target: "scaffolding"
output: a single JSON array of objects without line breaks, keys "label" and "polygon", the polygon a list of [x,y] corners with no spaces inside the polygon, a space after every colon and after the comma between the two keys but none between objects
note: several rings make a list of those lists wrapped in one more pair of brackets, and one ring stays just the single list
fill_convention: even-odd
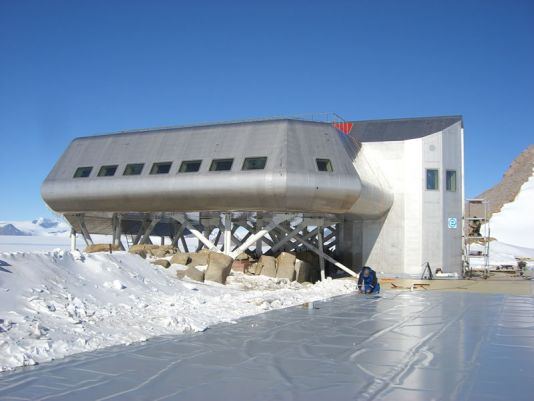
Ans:
[{"label": "scaffolding", "polygon": [[489,202],[484,199],[467,199],[464,219],[465,223],[464,234],[464,277],[472,277],[477,273],[481,273],[484,278],[489,278],[490,235],[489,212]]}]

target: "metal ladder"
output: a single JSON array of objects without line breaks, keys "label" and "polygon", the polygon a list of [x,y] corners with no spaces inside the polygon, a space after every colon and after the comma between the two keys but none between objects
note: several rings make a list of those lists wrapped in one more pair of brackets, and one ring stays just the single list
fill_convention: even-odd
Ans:
[{"label": "metal ladder", "polygon": [[[486,280],[489,276],[490,237],[489,210],[489,202],[484,199],[466,199],[466,206],[464,218],[465,229],[463,234],[464,242],[464,276],[468,277],[472,277],[475,271],[482,269],[483,276]],[[482,245],[482,250],[478,249],[473,249],[475,245]]]}]

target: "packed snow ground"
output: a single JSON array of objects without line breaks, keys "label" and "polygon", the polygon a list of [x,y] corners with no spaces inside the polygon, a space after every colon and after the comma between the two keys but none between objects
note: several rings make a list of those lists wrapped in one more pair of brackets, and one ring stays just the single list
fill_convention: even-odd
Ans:
[{"label": "packed snow ground", "polygon": [[58,250],[44,253],[28,252],[0,253],[0,371],[47,361],[75,353],[89,351],[113,345],[144,341],[154,336],[200,331],[220,322],[232,322],[241,317],[349,293],[355,290],[355,282],[350,280],[331,280],[307,286],[264,277],[255,277],[238,274],[230,277],[227,286],[211,283],[200,283],[176,279],[176,270],[184,267],[176,264],[167,269],[155,266],[138,256],[124,252],[93,254]]}]

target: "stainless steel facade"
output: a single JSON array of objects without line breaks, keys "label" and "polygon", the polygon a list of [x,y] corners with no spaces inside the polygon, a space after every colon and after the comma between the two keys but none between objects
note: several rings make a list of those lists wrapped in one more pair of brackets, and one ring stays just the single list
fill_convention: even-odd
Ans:
[{"label": "stainless steel facade", "polygon": [[[329,123],[289,119],[281,119],[147,130],[78,138],[71,143],[43,183],[42,196],[49,207],[66,218],[78,233],[86,228],[87,233],[112,234],[130,233],[140,239],[144,229],[155,235],[173,237],[186,222],[183,217],[195,215],[195,223],[187,227],[207,233],[222,226],[217,217],[229,213],[233,222],[254,227],[258,230],[277,215],[290,214],[298,220],[286,222],[287,226],[272,229],[265,238],[274,244],[306,219],[314,231],[312,218],[321,220],[315,226],[330,227],[337,241],[324,251],[333,252],[350,266],[357,268],[368,261],[387,267],[391,260],[403,260],[393,271],[408,271],[405,265],[417,263],[424,253],[420,250],[409,251],[421,236],[424,224],[420,211],[445,217],[462,204],[463,191],[454,196],[446,194],[447,203],[429,201],[435,194],[426,194],[422,182],[428,156],[437,157],[435,164],[443,167],[443,160],[452,160],[447,167],[457,169],[459,182],[463,184],[463,149],[459,146],[463,133],[461,116],[412,119],[353,122],[352,132],[345,134]],[[447,240],[440,226],[432,245],[439,244],[437,265],[456,263],[456,258],[444,253],[456,252],[456,241]],[[435,138],[436,144],[425,148],[425,138]],[[382,264],[380,248],[389,255]],[[231,169],[214,172],[214,165]],[[302,230],[300,240],[312,237]],[[139,175],[124,175],[140,171],[139,164],[143,166]],[[77,169],[91,166],[90,172]],[[409,217],[410,212],[417,213],[416,219]],[[163,174],[151,174],[159,168]],[[438,146],[439,154],[431,151]]]},{"label": "stainless steel facade", "polygon": [[[357,157],[359,144],[327,124],[290,120],[268,121],[149,131],[79,138],[74,140],[46,179],[42,187],[43,200],[55,211],[61,213],[110,212],[178,212],[209,211],[256,211],[379,216],[387,212],[393,201],[387,187],[378,185],[370,169],[367,173],[372,177],[365,177],[368,188],[362,185],[362,178],[353,165],[353,159]],[[246,157],[267,157],[267,162],[264,170],[241,170]],[[231,171],[209,171],[211,162],[218,159],[233,159]],[[201,159],[199,172],[179,173],[181,162]],[[173,162],[168,174],[150,174],[152,165],[158,162]],[[144,163],[141,175],[122,175],[128,163]],[[99,168],[110,165],[118,165],[114,177],[98,176]],[[319,171],[315,159],[327,159],[332,163],[333,171]],[[88,178],[72,178],[78,167],[93,167]],[[373,204],[373,208],[365,207],[369,203]]]}]

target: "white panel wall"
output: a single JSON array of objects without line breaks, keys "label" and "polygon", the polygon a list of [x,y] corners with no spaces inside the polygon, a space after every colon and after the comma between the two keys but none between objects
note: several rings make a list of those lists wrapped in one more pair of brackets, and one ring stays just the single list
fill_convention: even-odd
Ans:
[{"label": "white panel wall", "polygon": [[[361,261],[361,265],[368,265],[381,272],[418,275],[422,273],[424,263],[428,261],[434,271],[438,266],[447,272],[461,272],[461,238],[463,171],[462,141],[463,131],[458,123],[444,131],[421,138],[403,141],[364,143],[362,148],[366,153],[367,157],[383,174],[394,194],[393,204],[388,214],[382,220],[366,220],[350,223],[345,226],[347,248],[352,246],[353,262]],[[439,173],[439,190],[426,190],[426,168],[438,169]],[[452,192],[445,189],[445,173],[447,169],[457,171],[457,192]],[[448,228],[448,217],[456,217],[458,224],[458,229]],[[358,241],[352,242],[350,236]]]}]

